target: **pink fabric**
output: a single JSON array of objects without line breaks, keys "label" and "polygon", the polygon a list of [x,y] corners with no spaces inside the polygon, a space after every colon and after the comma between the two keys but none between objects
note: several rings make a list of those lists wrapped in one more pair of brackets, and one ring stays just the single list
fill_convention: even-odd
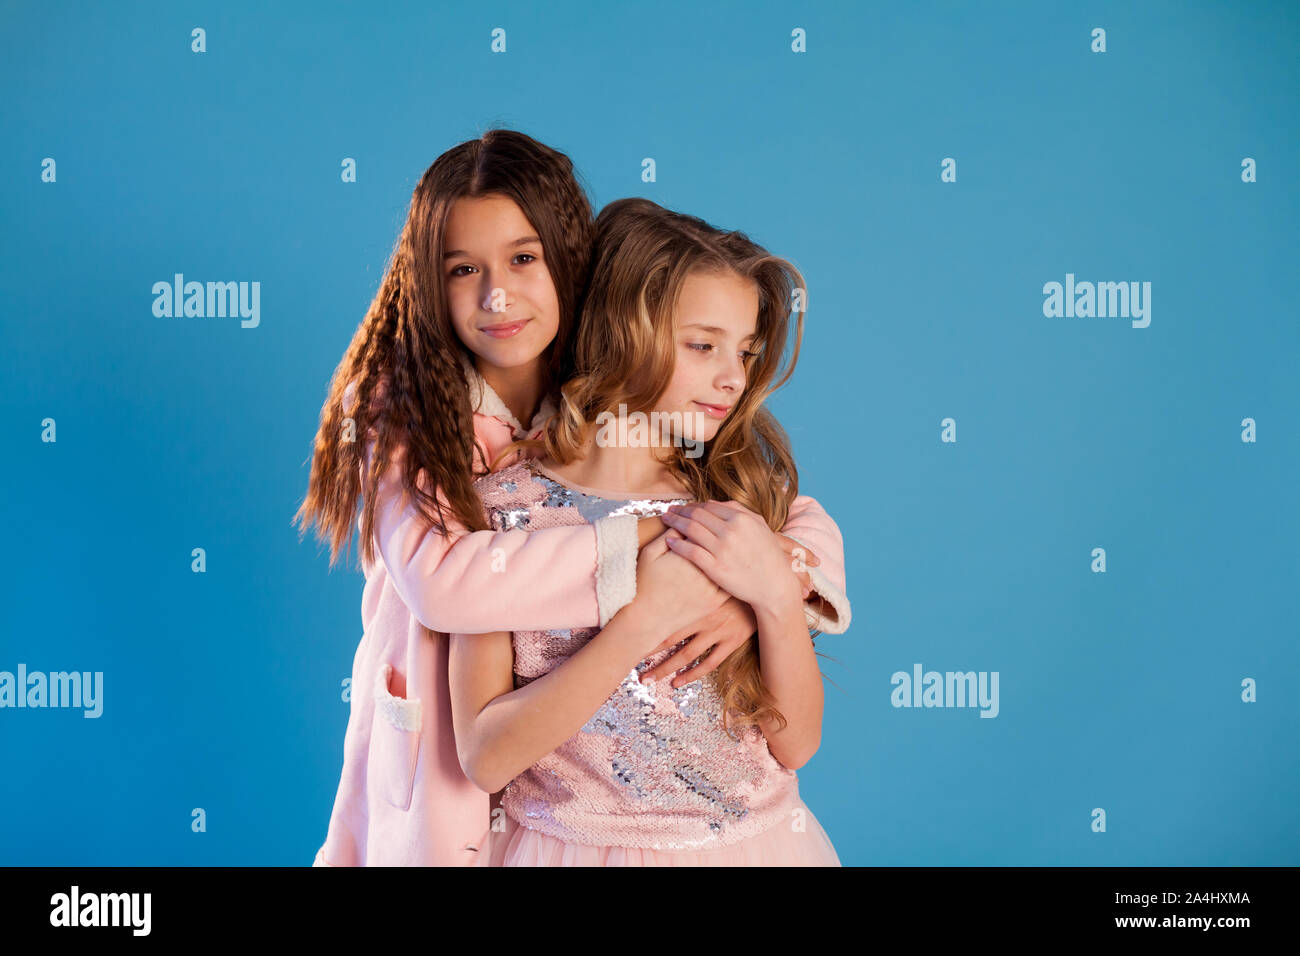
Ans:
[{"label": "pink fabric", "polygon": [[503,813],[494,813],[496,832],[489,828],[480,839],[487,849],[478,866],[531,867],[706,866],[842,866],[827,833],[805,803],[797,800],[788,818],[760,833],[733,844],[708,850],[674,851],[615,846],[593,846],[570,843],[521,825]]},{"label": "pink fabric", "polygon": [[[602,556],[595,526],[588,524],[529,534],[524,530],[474,532],[451,539],[425,531],[398,480],[398,455],[381,481],[376,533],[381,560],[366,568],[362,601],[363,636],[353,658],[349,720],[344,740],[342,772],[325,839],[312,864],[319,866],[392,865],[480,865],[483,857],[480,843],[489,813],[489,795],[476,788],[462,772],[455,746],[447,677],[448,633],[599,626],[634,595],[621,593],[612,605],[601,607]],[[823,563],[811,573],[819,594],[844,610],[826,631],[840,634],[848,625],[841,535],[836,525],[813,499],[800,495],[785,528],[795,527]],[[474,414],[475,433],[491,459],[522,431],[508,422],[503,415]],[[503,588],[494,564],[504,556],[513,577],[539,582],[534,588]],[[478,405],[505,409],[494,394]],[[635,540],[633,536],[630,563],[634,590]],[[540,417],[531,424],[531,435],[544,423]],[[480,396],[491,391],[479,377]]]},{"label": "pink fabric", "polygon": [[792,501],[788,517],[780,532],[801,544],[819,559],[819,565],[807,567],[814,591],[809,600],[812,605],[817,605],[817,598],[821,597],[820,612],[815,615],[815,623],[819,630],[829,634],[844,634],[851,624],[851,609],[848,601],[843,538],[837,524],[814,498],[801,494]]},{"label": "pink fabric", "polygon": [[[775,759],[761,730],[753,725],[728,733],[723,727],[724,700],[711,676],[674,689],[667,678],[643,683],[639,678],[680,649],[680,644],[650,654],[629,671],[582,727],[515,776],[503,790],[501,806],[512,819],[569,843],[674,850],[708,850],[752,837],[789,818],[798,796],[798,776]],[[691,500],[683,497],[610,497],[572,487],[526,460],[478,480],[475,485],[493,528],[522,525],[534,533],[623,513],[645,516],[661,514],[671,505]],[[516,689],[561,667],[602,632],[597,627],[547,630],[518,630],[511,633],[513,683]]]},{"label": "pink fabric", "polygon": [[[317,852],[313,865],[472,865],[476,857],[475,840],[487,818],[489,797],[464,777],[455,747],[447,677],[448,631],[480,633],[504,626],[546,626],[565,622],[584,627],[600,623],[596,593],[597,540],[592,526],[559,530],[546,536],[486,531],[464,534],[457,541],[425,532],[415,509],[400,489],[399,452],[383,478],[376,516],[378,547],[382,560],[366,568],[362,605],[363,636],[353,660],[350,717],[345,736],[343,769],[324,844]],[[496,417],[474,414],[475,432],[491,459],[515,437],[510,426]],[[514,589],[510,597],[500,593],[500,575],[492,570],[495,549],[506,556],[513,573],[548,582],[546,588]]]}]

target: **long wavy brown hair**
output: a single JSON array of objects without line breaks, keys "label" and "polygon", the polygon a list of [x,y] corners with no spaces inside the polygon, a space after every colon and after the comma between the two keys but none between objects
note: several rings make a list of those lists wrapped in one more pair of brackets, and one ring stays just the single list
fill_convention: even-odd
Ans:
[{"label": "long wavy brown hair", "polygon": [[563,380],[576,308],[590,263],[593,211],[569,157],[516,130],[489,129],[476,139],[464,142],[443,153],[425,172],[413,192],[406,221],[372,304],[332,377],[315,438],[308,492],[294,519],[301,522],[300,539],[312,522],[331,547],[330,568],[350,549],[358,500],[362,499],[361,556],[365,565],[373,564],[376,493],[380,476],[400,462],[403,484],[429,528],[448,534],[448,513],[470,531],[487,529],[482,504],[474,490],[475,464],[487,456],[476,440],[468,385],[460,358],[474,359],[457,336],[451,320],[442,261],[445,227],[452,205],[460,198],[499,195],[515,201],[542,241],[544,260],[556,288],[560,324],[546,359],[546,389]]},{"label": "long wavy brown hair", "polygon": [[[733,500],[762,516],[773,531],[779,531],[798,492],[798,476],[787,435],[763,402],[789,380],[797,360],[803,331],[803,276],[793,264],[764,250],[740,231],[723,231],[696,217],[668,210],[645,198],[611,201],[597,218],[591,273],[574,342],[574,374],[562,385],[558,410],[537,439],[515,441],[509,448],[535,447],[561,465],[579,458],[602,412],[616,414],[621,403],[630,412],[650,412],[672,378],[678,347],[673,315],[686,277],[694,273],[730,273],[755,282],[759,300],[755,343],[748,348],[746,387],[717,433],[697,457],[687,457],[687,449],[674,443],[660,460],[689,489],[696,500]],[[788,724],[762,680],[755,634],[711,673],[724,700],[724,726],[756,725],[774,719],[782,729]]]}]

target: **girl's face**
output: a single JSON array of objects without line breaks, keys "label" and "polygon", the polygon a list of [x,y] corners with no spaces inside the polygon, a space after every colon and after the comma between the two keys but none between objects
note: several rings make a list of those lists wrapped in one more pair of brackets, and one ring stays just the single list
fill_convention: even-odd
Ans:
[{"label": "girl's face", "polygon": [[443,266],[453,325],[460,340],[479,360],[477,364],[516,369],[537,362],[557,335],[559,324],[559,302],[539,236],[518,205],[507,197],[496,195],[476,198],[461,198],[454,203],[445,226]]},{"label": "girl's face", "polygon": [[682,437],[699,441],[712,440],[747,385],[746,362],[756,347],[759,298],[756,283],[732,273],[692,273],[684,280],[674,318],[676,356],[675,367],[669,384],[653,411],[682,414]]}]

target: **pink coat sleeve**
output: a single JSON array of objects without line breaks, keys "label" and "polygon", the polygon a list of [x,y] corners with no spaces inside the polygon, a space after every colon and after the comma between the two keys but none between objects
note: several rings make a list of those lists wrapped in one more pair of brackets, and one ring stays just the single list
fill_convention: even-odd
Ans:
[{"label": "pink coat sleeve", "polygon": [[[451,536],[429,531],[401,483],[402,450],[398,449],[381,480],[377,496],[375,527],[378,550],[393,586],[413,615],[428,629],[445,633],[482,633],[501,630],[533,630],[603,626],[635,596],[638,548],[637,519],[634,515],[610,516],[589,524],[549,529],[469,532],[445,510]],[[428,487],[426,475],[420,472],[424,488]],[[439,491],[439,499],[446,510],[446,499]]]},{"label": "pink coat sleeve", "polygon": [[[470,533],[450,514],[444,494],[438,493],[451,534],[444,537],[428,529],[400,480],[405,447],[397,447],[376,489],[375,530],[377,550],[398,595],[422,625],[441,634],[603,626],[635,596],[638,549],[637,519],[630,515],[608,517],[588,525],[539,530],[481,531]],[[508,440],[508,427],[486,416],[474,415],[476,436],[493,456]],[[355,408],[356,390],[354,381],[346,387],[342,402],[346,413]],[[374,448],[374,429],[368,435],[364,468],[369,468]],[[387,382],[381,382],[372,401],[382,408]],[[426,472],[420,472],[421,487],[430,490]]]},{"label": "pink coat sleeve", "polygon": [[819,559],[820,565],[807,568],[814,591],[805,606],[805,614],[810,627],[829,634],[844,634],[850,625],[851,613],[847,592],[843,538],[837,525],[816,500],[808,496],[800,495],[795,498],[781,533],[802,545]]}]

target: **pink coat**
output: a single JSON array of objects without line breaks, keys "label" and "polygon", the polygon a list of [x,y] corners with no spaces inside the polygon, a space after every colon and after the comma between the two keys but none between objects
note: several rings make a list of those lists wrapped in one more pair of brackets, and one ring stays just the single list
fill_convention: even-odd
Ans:
[{"label": "pink coat", "polygon": [[[381,483],[376,514],[377,548],[382,560],[366,568],[362,605],[363,635],[353,660],[349,721],[345,735],[342,773],[325,840],[313,860],[315,866],[394,865],[474,865],[479,857],[475,843],[490,827],[490,796],[466,779],[457,756],[449,697],[447,634],[603,626],[636,595],[637,519],[629,514],[559,529],[463,532],[453,539],[425,532],[398,479],[398,454]],[[814,588],[806,613],[809,625],[828,633],[844,633],[850,624],[841,533],[812,497],[798,496],[782,532],[815,553],[822,563],[809,571]],[[491,459],[513,439],[534,433],[555,408],[547,398],[527,433],[486,381],[464,360],[473,405],[475,433]],[[545,586],[502,587],[505,567],[511,577]]]}]

